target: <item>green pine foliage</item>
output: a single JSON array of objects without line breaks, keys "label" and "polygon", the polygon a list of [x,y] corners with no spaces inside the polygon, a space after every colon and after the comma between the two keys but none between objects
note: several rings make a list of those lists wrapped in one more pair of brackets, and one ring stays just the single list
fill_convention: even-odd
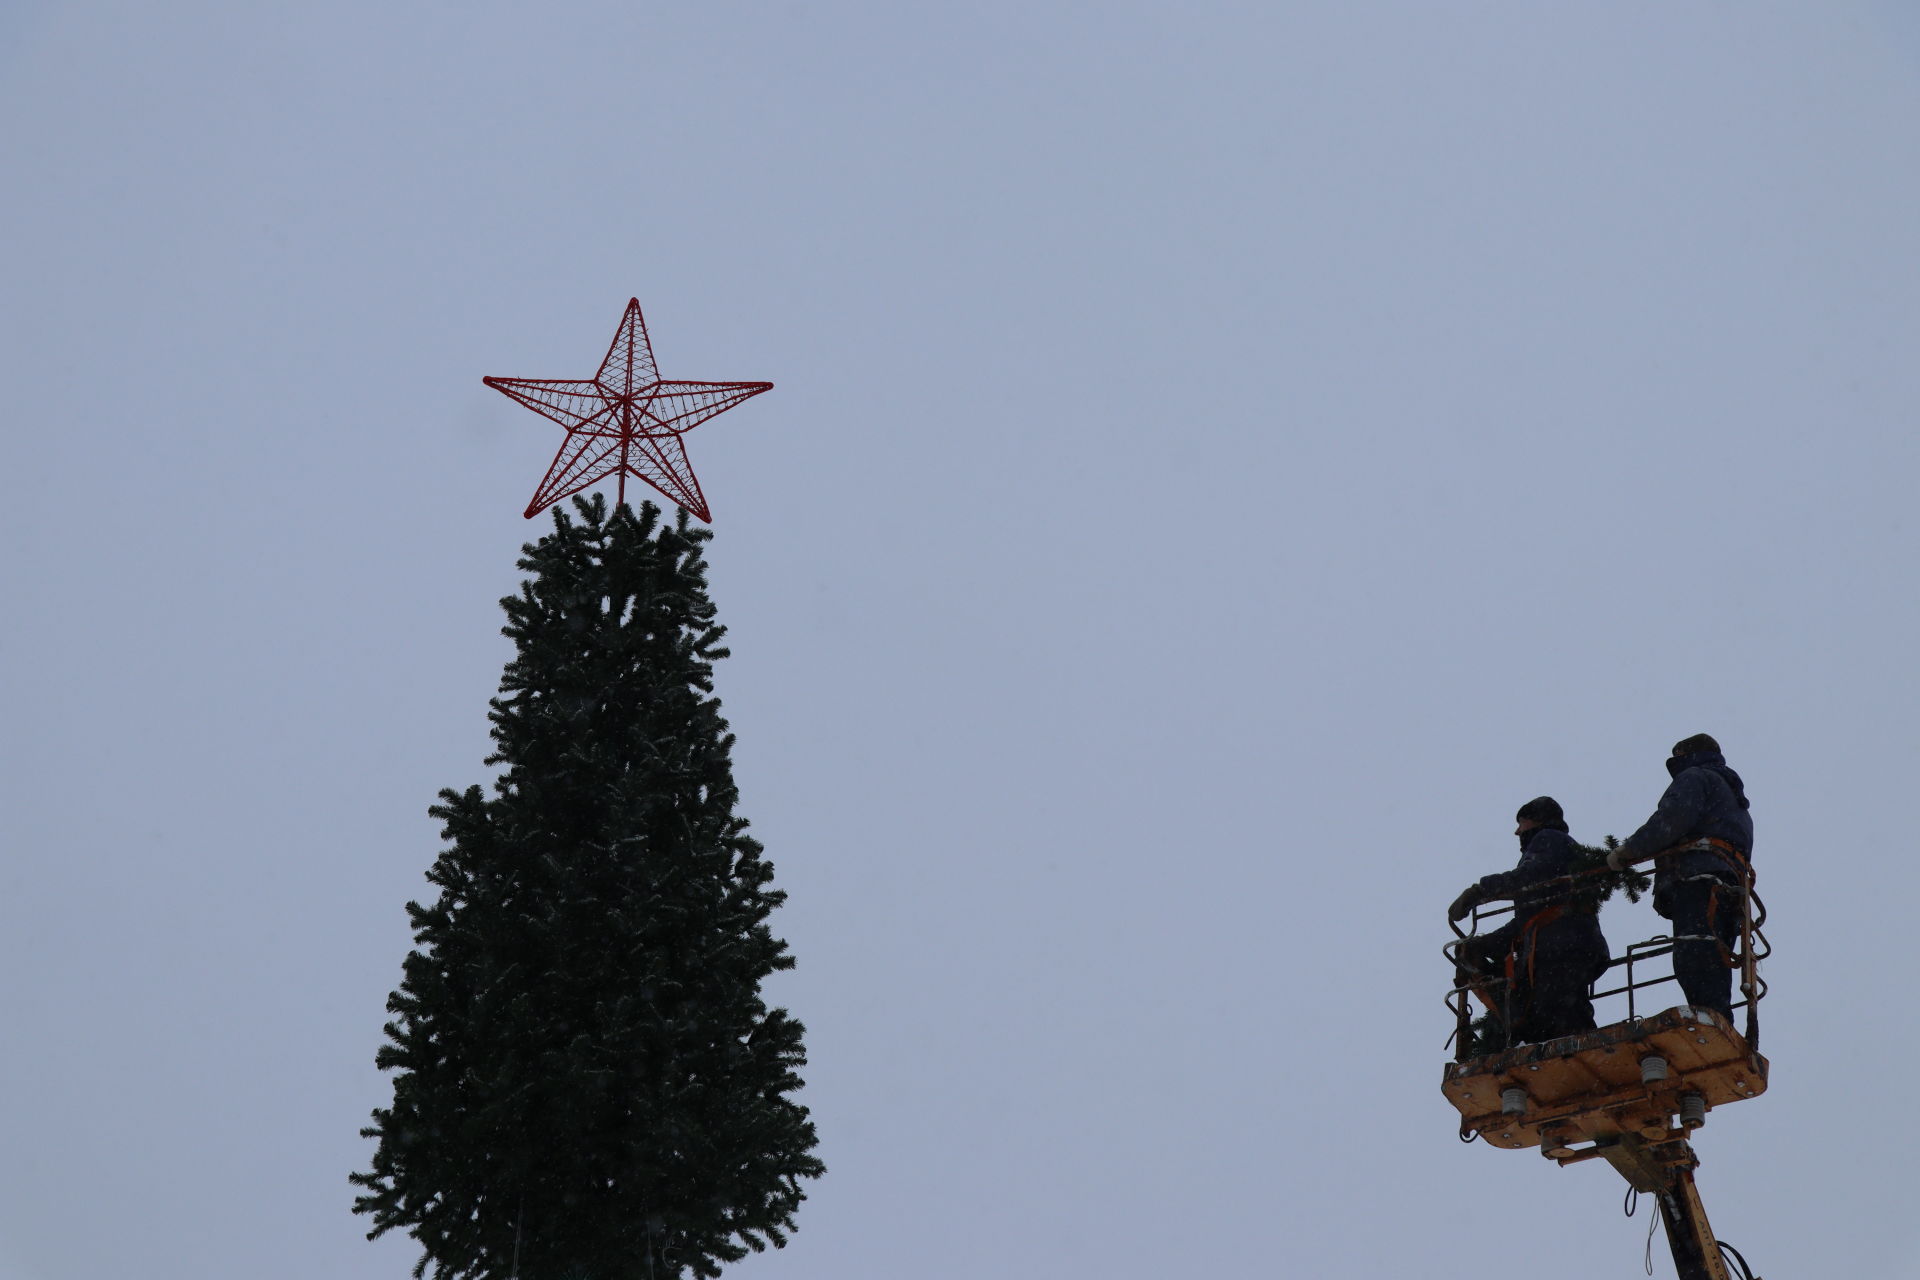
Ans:
[{"label": "green pine foliage", "polygon": [[1503,1052],[1512,1046],[1507,1034],[1506,1027],[1497,1014],[1487,1010],[1472,1020],[1467,1029],[1467,1047],[1462,1055],[1462,1060],[1470,1060]]},{"label": "green pine foliage", "polygon": [[523,549],[524,589],[503,601],[516,651],[492,703],[494,787],[444,791],[433,810],[449,842],[427,876],[440,892],[432,905],[408,904],[416,939],[376,1063],[395,1073],[393,1100],[362,1133],[379,1141],[354,1211],[372,1216],[370,1238],[404,1227],[425,1250],[414,1274],[442,1280],[646,1280],[719,1276],[722,1265],[786,1240],[807,1179],[824,1173],[807,1109],[792,1100],[805,1059],[802,1023],[762,1002],[761,981],[794,962],[766,922],[785,894],[770,887],[773,869],[736,814],[728,728],[712,690],[711,663],[725,655],[700,556],[708,531],[662,520],[653,504],[613,511],[600,496],[556,512],[553,532]]},{"label": "green pine foliage", "polygon": [[1581,855],[1573,867],[1576,899],[1584,899],[1596,907],[1608,900],[1616,892],[1623,893],[1629,902],[1637,903],[1651,887],[1651,875],[1630,867],[1617,871],[1608,867],[1606,859],[1610,853],[1619,848],[1620,841],[1612,834],[1604,837],[1604,847],[1580,845]]}]

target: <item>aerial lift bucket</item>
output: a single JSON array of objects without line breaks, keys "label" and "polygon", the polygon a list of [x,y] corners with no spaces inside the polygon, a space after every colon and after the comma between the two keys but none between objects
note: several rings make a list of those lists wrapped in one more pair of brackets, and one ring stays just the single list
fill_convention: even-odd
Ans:
[{"label": "aerial lift bucket", "polygon": [[[1634,1017],[1635,992],[1673,977],[1636,981],[1634,963],[1670,952],[1675,939],[1654,939],[1630,947],[1614,965],[1626,965],[1626,985],[1597,995],[1627,995],[1629,1018],[1594,1030],[1475,1057],[1465,1057],[1471,995],[1496,1008],[1502,993],[1484,978],[1458,978],[1448,1000],[1457,1017],[1456,1036],[1462,1039],[1462,1058],[1443,1069],[1442,1091],[1460,1114],[1460,1136],[1508,1149],[1536,1148],[1562,1166],[1602,1158],[1634,1188],[1656,1197],[1680,1280],[1734,1280],[1726,1256],[1739,1256],[1716,1240],[1693,1179],[1699,1161],[1688,1138],[1713,1108],[1761,1095],[1768,1086],[1768,1060],[1757,1051],[1757,1005],[1767,987],[1756,966],[1770,951],[1760,927],[1766,917],[1748,871],[1739,952],[1729,959],[1739,973],[1746,1018],[1745,1035],[1715,1010],[1682,1005],[1645,1017]],[[1459,963],[1460,951],[1450,945],[1449,958]]]},{"label": "aerial lift bucket", "polygon": [[1565,1163],[1580,1158],[1577,1146],[1634,1134],[1647,1141],[1660,1141],[1678,1116],[1684,1129],[1697,1126],[1711,1108],[1760,1095],[1767,1087],[1768,1064],[1722,1016],[1711,1010],[1682,1006],[1648,1017],[1445,1066],[1442,1091],[1460,1113],[1462,1133],[1476,1133],[1493,1146],[1510,1149],[1544,1146],[1546,1154]]}]

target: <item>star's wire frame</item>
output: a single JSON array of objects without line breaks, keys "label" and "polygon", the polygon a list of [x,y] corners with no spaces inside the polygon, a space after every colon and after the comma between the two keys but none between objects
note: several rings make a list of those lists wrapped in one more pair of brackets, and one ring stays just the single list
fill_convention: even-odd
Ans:
[{"label": "star's wire frame", "polygon": [[689,429],[773,387],[769,382],[703,382],[660,379],[638,299],[631,299],[597,375],[591,380],[543,380],[485,377],[482,382],[567,428],[568,435],[523,515],[530,519],[547,507],[610,476],[618,476],[618,501],[624,504],[626,479],[630,474],[705,522],[712,516],[679,436]]}]

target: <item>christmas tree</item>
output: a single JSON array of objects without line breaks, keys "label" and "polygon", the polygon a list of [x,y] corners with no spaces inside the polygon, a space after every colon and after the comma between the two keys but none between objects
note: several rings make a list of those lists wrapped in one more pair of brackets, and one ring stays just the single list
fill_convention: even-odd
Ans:
[{"label": "christmas tree", "polygon": [[792,1100],[805,1059],[802,1024],[761,1000],[761,981],[794,962],[766,922],[785,894],[770,887],[773,869],[736,814],[728,727],[712,690],[712,662],[725,656],[700,552],[710,534],[645,503],[640,511],[575,498],[576,519],[556,507],[554,531],[523,549],[524,589],[503,601],[516,651],[492,705],[494,787],[443,791],[434,809],[448,843],[427,877],[440,891],[433,905],[407,904],[416,937],[376,1063],[395,1074],[393,1101],[363,1133],[379,1141],[354,1209],[375,1222],[369,1238],[403,1227],[417,1239],[437,1280],[649,1280],[719,1276],[721,1265],[787,1239],[806,1179],[822,1174],[807,1110]]}]

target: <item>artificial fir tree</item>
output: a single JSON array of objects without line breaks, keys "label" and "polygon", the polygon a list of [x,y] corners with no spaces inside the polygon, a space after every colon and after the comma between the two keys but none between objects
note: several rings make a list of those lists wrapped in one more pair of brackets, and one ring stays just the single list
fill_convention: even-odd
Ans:
[{"label": "artificial fir tree", "polygon": [[379,1140],[354,1211],[373,1215],[371,1238],[398,1227],[416,1237],[437,1280],[650,1280],[719,1275],[721,1265],[787,1239],[806,1179],[823,1173],[807,1111],[791,1099],[804,1058],[801,1023],[761,1001],[761,980],[793,963],[766,920],[785,895],[769,887],[773,869],[736,815],[728,730],[712,691],[711,662],[726,655],[704,580],[705,530],[663,521],[653,504],[613,511],[599,498],[575,500],[577,520],[556,507],[554,532],[525,548],[523,591],[503,601],[516,651],[492,705],[494,790],[443,791],[434,813],[449,843],[428,875],[441,894],[431,906],[408,903],[416,938],[376,1062],[395,1072],[393,1101],[364,1133]]}]

